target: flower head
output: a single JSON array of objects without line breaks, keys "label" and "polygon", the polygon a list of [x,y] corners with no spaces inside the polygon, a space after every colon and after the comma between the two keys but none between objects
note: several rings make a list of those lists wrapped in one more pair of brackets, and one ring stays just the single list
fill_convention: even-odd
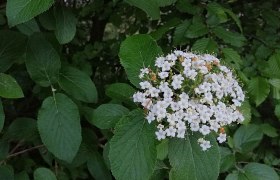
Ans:
[{"label": "flower head", "polygon": [[133,95],[134,102],[140,103],[147,112],[146,118],[149,123],[154,122],[158,125],[155,134],[158,140],[164,139],[168,137],[185,138],[185,136],[193,134],[187,132],[195,132],[200,133],[202,138],[198,139],[198,143],[204,152],[211,147],[210,141],[204,139],[212,132],[219,133],[217,140],[220,144],[226,141],[226,133],[219,131],[225,126],[242,122],[244,118],[239,109],[245,98],[244,92],[235,77],[232,71],[227,67],[220,64],[220,60],[214,56],[209,54],[195,54],[193,53],[176,50],[168,55],[156,58],[155,63],[156,70],[152,70],[148,68],[141,69],[139,76],[142,80],[140,83],[141,91],[137,92]]}]

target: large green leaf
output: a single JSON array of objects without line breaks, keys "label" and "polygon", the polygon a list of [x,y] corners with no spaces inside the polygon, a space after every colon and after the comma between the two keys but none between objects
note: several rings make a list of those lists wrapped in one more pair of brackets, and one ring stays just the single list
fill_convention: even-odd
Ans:
[{"label": "large green leaf", "polygon": [[128,115],[122,118],[117,125],[115,130],[115,134],[110,142],[110,148],[109,157],[111,165],[111,170],[116,179],[121,180],[126,180],[130,179],[137,180],[144,180],[149,179],[153,172],[155,166],[156,156],[156,151],[154,129],[154,125],[148,124],[143,116],[143,112],[139,110],[134,110]]},{"label": "large green leaf", "polygon": [[6,74],[0,73],[0,97],[9,98],[19,98],[24,97],[24,95],[21,88],[16,81],[12,76]]},{"label": "large green leaf", "polygon": [[54,0],[8,0],[7,3],[6,10],[6,14],[8,18],[9,27],[10,26],[12,26],[28,21],[34,17],[49,9],[54,2]]},{"label": "large green leaf", "polygon": [[202,38],[198,40],[197,40],[192,47],[193,52],[194,51],[197,51],[201,53],[217,53],[218,51],[218,47],[217,43],[213,39],[207,38]]},{"label": "large green leaf", "polygon": [[268,61],[268,65],[264,70],[267,75],[271,78],[276,78],[280,79],[280,51],[276,51],[276,53],[275,53],[270,57]]},{"label": "large green leaf", "polygon": [[54,15],[56,23],[55,33],[56,37],[60,43],[60,44],[64,44],[70,42],[74,37],[76,33],[76,23],[77,21],[75,15],[68,9],[61,7],[56,7],[54,10]]},{"label": "large green leaf", "polygon": [[267,79],[266,79],[262,77],[256,77],[252,79],[251,79],[248,84],[248,88],[249,94],[250,96],[257,106],[259,105],[265,100],[268,95],[270,91],[270,87],[268,82]]},{"label": "large green leaf", "polygon": [[196,22],[192,24],[191,24],[185,34],[186,37],[189,38],[196,38],[204,35],[208,33],[208,30],[206,25],[200,22]]},{"label": "large green leaf", "polygon": [[213,31],[217,37],[221,39],[226,43],[230,44],[237,47],[242,47],[244,44],[246,40],[244,36],[238,33],[229,31],[221,27],[217,27],[213,29]]},{"label": "large green leaf", "polygon": [[190,21],[186,20],[185,21],[178,25],[175,30],[174,33],[173,38],[175,46],[176,45],[185,44],[187,39],[185,36],[186,32],[188,29],[191,23]]},{"label": "large green leaf", "polygon": [[57,179],[55,175],[50,169],[41,167],[42,168],[37,168],[34,172],[34,180],[55,180]]},{"label": "large green leaf", "polygon": [[202,180],[206,179],[209,180],[215,180],[218,178],[220,165],[220,155],[217,143],[214,137],[210,135],[207,137],[211,142],[212,147],[206,151],[202,151],[202,149],[199,145],[197,141],[201,136],[197,133],[186,135],[185,139],[177,139],[179,138],[170,139],[169,150],[169,160],[172,167],[170,174],[170,179],[177,180],[195,180],[193,179]]},{"label": "large green leaf", "polygon": [[246,177],[251,180],[279,180],[279,176],[278,175],[273,168],[268,166],[268,165],[257,163],[248,163],[244,168]]},{"label": "large green leaf", "polygon": [[137,7],[141,9],[147,13],[153,20],[161,18],[160,17],[160,11],[158,2],[157,1],[159,0],[152,0],[148,1],[144,0],[125,0],[125,2],[129,3],[129,4]]},{"label": "large green leaf", "polygon": [[0,133],[2,130],[4,125],[5,119],[5,114],[3,108],[2,102],[0,98]]},{"label": "large green leaf", "polygon": [[28,118],[18,118],[14,120],[13,120],[11,124],[9,125],[8,129],[4,135],[3,137],[5,140],[12,141],[19,141],[23,140],[28,142],[29,141],[33,141],[37,139],[38,138],[38,134],[36,122],[34,119]]},{"label": "large green leaf", "polygon": [[59,83],[62,89],[69,94],[75,98],[84,102],[93,103],[97,102],[97,91],[95,85],[87,74],[75,68],[71,67],[63,67],[61,70],[59,78]]},{"label": "large green leaf", "polygon": [[207,4],[207,7],[208,15],[213,15],[211,14],[215,15],[219,22],[219,23],[223,23],[227,21],[227,14],[225,12],[224,8],[219,4],[215,2],[210,2],[212,3]]},{"label": "large green leaf", "polygon": [[234,49],[230,48],[223,48],[222,51],[225,59],[224,60],[229,63],[234,67],[237,69],[240,69],[240,65],[242,64],[242,61],[240,56]]},{"label": "large green leaf", "polygon": [[154,39],[153,39],[148,35],[134,35],[130,37],[129,37],[124,41],[123,41],[121,45],[119,54],[121,61],[121,63],[125,69],[129,79],[133,85],[139,87],[139,86],[140,78],[139,80],[140,69],[145,67],[149,67],[153,68],[156,57],[162,54],[162,50],[157,45]]},{"label": "large green leaf", "polygon": [[247,124],[249,125],[244,125],[239,128],[235,133],[233,137],[234,145],[236,150],[243,153],[246,153],[251,151],[258,146],[258,145],[261,141],[263,137],[263,133],[260,126],[252,124]]},{"label": "large green leaf", "polygon": [[99,153],[98,151],[93,151],[93,152],[89,154],[87,163],[87,167],[90,173],[95,179],[109,180],[113,179],[111,178],[111,174],[110,172],[106,166],[106,165],[103,158]]},{"label": "large green leaf", "polygon": [[26,22],[22,24],[20,24],[16,26],[19,30],[21,32],[24,34],[29,36],[33,34],[33,33],[40,32],[40,29],[35,19],[31,19],[31,20]]},{"label": "large green leaf", "polygon": [[1,30],[0,33],[0,72],[4,72],[10,68],[15,61],[23,55],[25,48],[25,40],[26,40],[25,36],[20,33],[11,31],[3,30]]},{"label": "large green leaf", "polygon": [[121,105],[117,104],[102,104],[96,109],[94,111],[90,122],[96,126],[101,129],[106,129],[113,128],[116,124],[121,118],[121,117],[129,112],[129,110]]},{"label": "large green leaf", "polygon": [[220,172],[225,172],[227,171],[234,166],[236,162],[235,161],[235,157],[233,152],[228,148],[224,147],[221,147],[219,148],[221,155]]},{"label": "large green leaf", "polygon": [[52,46],[44,37],[43,35],[39,34],[34,34],[29,38],[26,54],[26,64],[27,70],[33,80],[41,86],[47,87],[53,83],[56,83],[58,79],[59,75],[59,70],[61,66],[60,58],[59,55]]},{"label": "large green leaf", "polygon": [[125,103],[126,104],[131,105],[129,106],[133,106],[136,104],[132,101],[132,97],[135,92],[135,89],[128,84],[124,83],[116,83],[112,84],[107,87],[105,92],[107,96],[111,98]]},{"label": "large green leaf", "polygon": [[79,117],[79,112],[77,106],[68,97],[63,94],[58,93],[53,97],[49,97],[45,99],[40,110],[38,114],[38,128],[42,141],[46,146],[47,149],[51,152],[58,158],[65,161],[70,162],[72,161],[78,151],[82,140],[81,135],[81,127]]},{"label": "large green leaf", "polygon": [[6,180],[14,180],[14,171],[12,167],[13,166],[5,165],[1,165],[0,168],[0,175],[1,179]]}]

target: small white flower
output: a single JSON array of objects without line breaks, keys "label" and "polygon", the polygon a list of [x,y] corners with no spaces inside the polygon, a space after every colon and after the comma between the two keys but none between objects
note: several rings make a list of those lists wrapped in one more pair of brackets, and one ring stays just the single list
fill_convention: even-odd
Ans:
[{"label": "small white flower", "polygon": [[176,133],[177,130],[173,127],[171,125],[169,128],[165,130],[166,132],[167,137],[168,136],[175,137]]},{"label": "small white flower", "polygon": [[155,117],[153,113],[149,112],[147,116],[146,117],[147,121],[148,119],[148,123],[150,123],[155,120]]},{"label": "small white flower", "polygon": [[169,73],[167,72],[163,72],[165,71],[158,73],[159,77],[162,79],[164,79],[168,77]]},{"label": "small white flower", "polygon": [[210,129],[209,126],[205,125],[202,125],[202,126],[199,130],[201,134],[206,135],[210,133]]},{"label": "small white flower", "polygon": [[205,151],[211,147],[210,142],[211,141],[205,141],[201,144],[199,145],[201,146],[203,151]]},{"label": "small white flower", "polygon": [[156,135],[158,140],[165,139],[166,137],[166,132],[164,130],[160,129],[160,130],[155,132]]},{"label": "small white flower", "polygon": [[216,139],[220,142],[218,143],[222,143],[226,141],[226,134],[224,133],[220,133],[218,138]]}]

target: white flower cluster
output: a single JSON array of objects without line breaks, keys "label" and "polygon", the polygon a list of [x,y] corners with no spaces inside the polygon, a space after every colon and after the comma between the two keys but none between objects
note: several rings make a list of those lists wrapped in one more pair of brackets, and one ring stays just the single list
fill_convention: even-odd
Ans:
[{"label": "white flower cluster", "polygon": [[139,77],[143,80],[140,84],[141,90],[133,95],[134,102],[140,103],[147,112],[146,118],[149,123],[156,121],[158,130],[155,133],[158,140],[164,139],[168,137],[184,138],[186,134],[187,130],[201,133],[202,137],[197,140],[203,151],[211,147],[210,141],[205,140],[205,136],[213,131],[219,134],[217,139],[219,143],[226,142],[226,135],[223,127],[231,124],[235,122],[239,123],[243,121],[244,117],[238,110],[245,98],[243,91],[235,78],[231,70],[225,66],[221,65],[219,59],[209,54],[197,54],[176,50],[165,57],[158,57],[155,63],[156,71],[153,71],[149,68],[142,68]]}]

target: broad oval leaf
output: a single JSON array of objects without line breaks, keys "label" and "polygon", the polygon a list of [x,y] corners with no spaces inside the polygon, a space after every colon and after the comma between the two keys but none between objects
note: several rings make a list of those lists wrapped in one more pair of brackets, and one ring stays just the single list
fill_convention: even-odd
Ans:
[{"label": "broad oval leaf", "polygon": [[221,27],[217,27],[213,29],[213,31],[217,37],[221,39],[226,43],[230,44],[237,47],[242,47],[244,44],[246,40],[246,38],[242,35],[238,33],[229,31]]},{"label": "broad oval leaf", "polygon": [[129,84],[123,83],[113,83],[115,84],[110,84],[106,89],[105,94],[109,97],[116,100],[123,102],[126,104],[128,104],[130,106],[135,106],[135,104],[132,100],[132,97],[136,90],[131,86]]},{"label": "broad oval leaf", "polygon": [[0,98],[0,133],[2,130],[4,125],[5,119],[5,114],[3,108],[2,102]]},{"label": "broad oval leaf", "polygon": [[201,53],[217,53],[218,51],[218,47],[217,43],[213,39],[207,38],[202,38],[198,40],[197,40],[192,47],[193,52],[194,51],[197,51]]},{"label": "broad oval leaf", "polygon": [[60,58],[59,55],[52,46],[44,37],[42,34],[33,34],[29,39],[27,47],[26,56],[26,64],[27,70],[33,80],[41,86],[46,87],[52,84],[57,82],[59,75],[59,70],[61,66]]},{"label": "broad oval leaf", "polygon": [[186,37],[189,38],[196,38],[204,35],[207,34],[208,30],[206,25],[200,22],[196,22],[192,24],[191,24],[185,34]]},{"label": "broad oval leaf", "polygon": [[106,166],[106,165],[103,158],[99,153],[98,151],[92,151],[88,156],[87,167],[90,173],[95,179],[109,180],[113,179],[111,178],[111,174],[110,172]]},{"label": "broad oval leaf", "polygon": [[0,73],[0,97],[9,98],[19,98],[24,97],[24,95],[21,88],[14,78],[11,76],[6,74]]},{"label": "broad oval leaf", "polygon": [[272,55],[269,59],[267,63],[267,67],[264,70],[267,75],[271,78],[276,78],[280,79],[280,51],[278,50],[277,52]]},{"label": "broad oval leaf", "polygon": [[266,98],[268,95],[270,91],[270,86],[267,79],[266,79],[262,77],[256,77],[252,79],[251,79],[248,84],[248,89],[250,97],[252,97],[256,105],[257,106],[261,104]]},{"label": "broad oval leaf", "polygon": [[190,21],[186,20],[185,21],[178,25],[175,29],[173,37],[174,43],[176,45],[185,44],[187,39],[185,36],[186,32],[188,29],[191,23]]},{"label": "broad oval leaf", "polygon": [[11,124],[9,126],[6,132],[3,137],[4,140],[11,141],[19,141],[23,140],[27,142],[31,142],[38,139],[38,134],[36,122],[34,119],[28,118],[18,118],[14,120],[13,120]]},{"label": "broad oval leaf", "polygon": [[42,106],[39,111],[38,116],[38,128],[42,141],[46,146],[46,148],[58,158],[65,161],[70,162],[72,161],[78,151],[82,140],[81,135],[81,127],[79,117],[79,112],[77,106],[68,97],[63,94],[58,93],[53,97],[49,97],[44,100]]},{"label": "broad oval leaf", "polygon": [[148,1],[144,0],[125,0],[125,2],[129,3],[129,4],[137,7],[141,9],[147,13],[153,20],[158,19],[160,18],[160,14],[159,3],[158,5],[157,0],[152,0]]},{"label": "broad oval leaf", "polygon": [[129,112],[129,110],[123,106],[118,104],[103,104],[93,111],[93,114],[90,122],[96,126],[101,129],[106,129],[113,128],[116,124],[121,118],[121,117]]},{"label": "broad oval leaf", "polygon": [[25,49],[25,43],[26,39],[25,36],[18,32],[3,30],[1,30],[0,33],[0,72],[4,72],[10,68],[16,60],[20,58],[23,54]]},{"label": "broad oval leaf", "polygon": [[206,138],[210,140],[212,147],[206,151],[202,151],[202,150],[197,141],[201,136],[201,135],[195,133],[186,136],[185,139],[177,139],[179,138],[170,139],[169,148],[169,160],[172,167],[170,174],[170,179],[179,180],[195,180],[193,179],[201,180],[205,179],[210,180],[215,180],[218,178],[220,165],[220,155],[217,143],[215,138],[211,135]]},{"label": "broad oval leaf", "polygon": [[249,163],[244,167],[245,173],[248,179],[257,180],[279,180],[279,176],[278,175],[273,168],[268,166],[264,164],[256,163]]},{"label": "broad oval leaf", "polygon": [[117,125],[115,130],[115,134],[111,140],[110,143],[109,157],[111,165],[111,170],[116,179],[123,180],[133,179],[134,180],[144,180],[149,179],[153,172],[155,166],[156,158],[156,150],[154,130],[154,125],[148,124],[146,120],[144,119],[143,112],[139,110],[135,110],[128,114],[130,115],[125,116],[121,119]]},{"label": "broad oval leaf", "polygon": [[9,0],[7,1],[6,12],[8,19],[9,26],[14,26],[21,23],[28,21],[34,17],[47,10],[51,7],[54,2],[54,0]]},{"label": "broad oval leaf", "polygon": [[37,168],[34,172],[34,180],[55,180],[57,179],[55,175],[50,169],[41,167],[42,168]]},{"label": "broad oval leaf", "polygon": [[65,67],[61,69],[61,70],[59,78],[59,83],[62,89],[69,94],[78,100],[89,103],[93,103],[97,102],[97,91],[95,85],[87,74],[75,68],[71,67]]},{"label": "broad oval leaf", "polygon": [[246,153],[253,150],[254,148],[258,146],[263,137],[263,133],[260,126],[252,124],[247,124],[249,125],[244,125],[239,128],[235,133],[233,137],[234,145],[235,149],[240,152],[245,153]]},{"label": "broad oval leaf", "polygon": [[8,165],[1,165],[0,168],[0,175],[1,179],[6,180],[14,180],[14,170],[12,166]]},{"label": "broad oval leaf", "polygon": [[122,43],[120,49],[119,55],[121,62],[122,66],[124,67],[129,79],[134,86],[139,87],[140,78],[139,80],[140,69],[145,67],[149,67],[153,68],[156,57],[162,54],[162,50],[157,45],[155,40],[148,35],[134,35],[130,37],[129,37],[124,41]]},{"label": "broad oval leaf", "polygon": [[55,8],[54,9],[54,15],[56,24],[55,33],[56,37],[60,43],[60,44],[64,44],[70,42],[74,37],[76,33],[76,23],[77,21],[75,15],[68,9],[61,7],[57,7]]}]

